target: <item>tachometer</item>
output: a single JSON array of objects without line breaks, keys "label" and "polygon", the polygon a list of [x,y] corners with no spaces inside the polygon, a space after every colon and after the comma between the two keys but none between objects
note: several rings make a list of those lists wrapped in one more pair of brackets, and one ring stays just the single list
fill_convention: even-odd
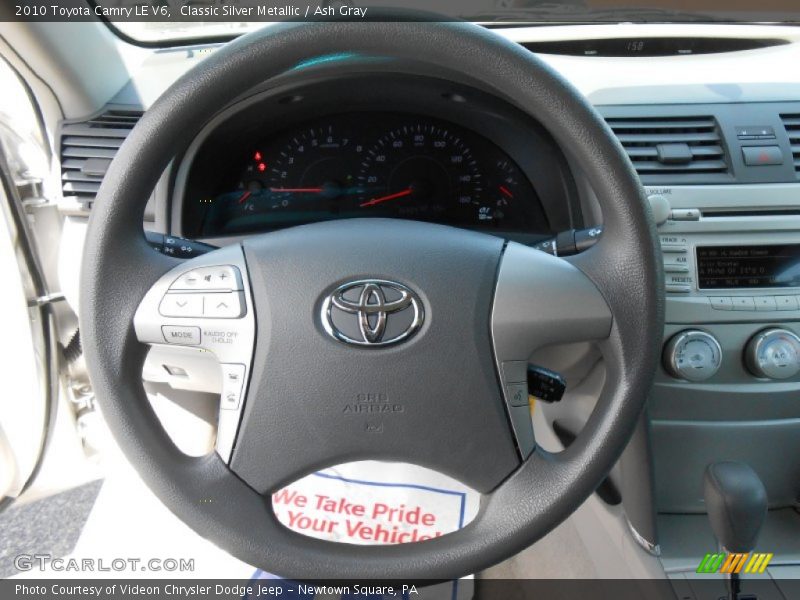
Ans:
[{"label": "tachometer", "polygon": [[461,222],[480,205],[483,191],[482,175],[477,162],[467,144],[445,126],[429,122],[419,122],[401,126],[380,137],[375,144],[364,153],[357,179],[358,186],[357,205],[365,216],[379,216],[384,213],[403,218],[441,221],[447,215]]},{"label": "tachometer", "polygon": [[355,188],[355,175],[352,170],[363,150],[362,146],[353,142],[348,135],[336,132],[331,124],[296,133],[266,167],[269,200],[273,208],[284,208],[295,207],[299,209],[308,210],[315,206],[326,212],[336,207],[331,203],[343,196],[353,195]]},{"label": "tachometer", "polygon": [[346,134],[337,131],[331,123],[311,126],[255,147],[250,153],[235,190],[224,192],[211,201],[205,212],[204,229],[218,229],[221,222],[227,232],[251,229],[262,224],[272,226],[282,223],[293,224],[335,218],[339,212],[341,199],[356,194],[355,170],[363,147]]}]

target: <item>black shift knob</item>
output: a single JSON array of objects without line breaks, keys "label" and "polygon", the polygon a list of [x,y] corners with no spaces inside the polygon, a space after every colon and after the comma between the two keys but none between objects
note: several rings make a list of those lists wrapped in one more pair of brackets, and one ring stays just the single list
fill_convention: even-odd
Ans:
[{"label": "black shift knob", "polygon": [[749,552],[754,548],[767,511],[767,495],[763,484],[758,476],[748,464],[740,462],[720,462],[707,466],[704,478],[704,498],[710,522],[717,539],[727,551],[735,553]]}]

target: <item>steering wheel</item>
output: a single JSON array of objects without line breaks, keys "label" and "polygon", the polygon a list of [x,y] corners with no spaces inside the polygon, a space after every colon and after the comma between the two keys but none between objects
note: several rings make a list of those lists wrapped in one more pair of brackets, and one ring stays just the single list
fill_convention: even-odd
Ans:
[{"label": "steering wheel", "polygon": [[[88,368],[105,417],[124,453],[161,501],[192,528],[241,560],[285,577],[439,579],[471,574],[509,557],[543,536],[574,511],[608,474],[631,435],[655,374],[663,323],[663,285],[653,220],[633,168],[608,127],[581,95],[533,54],[479,26],[466,23],[337,22],[275,25],[242,37],[219,50],[173,84],[136,125],[107,172],[89,221],[82,272],[81,325]],[[541,122],[585,173],[602,207],[605,231],[595,247],[566,260],[494,236],[437,225],[399,220],[354,219],[302,226],[256,236],[184,262],[153,251],[140,229],[147,198],[170,161],[218,111],[249,90],[310,58],[344,52],[415,60],[468,74]],[[285,529],[272,511],[269,494],[316,469],[361,459],[409,462],[448,474],[482,493],[478,517],[459,531],[420,543],[369,547],[313,539]],[[148,343],[176,343],[209,349],[221,362],[224,381],[216,452],[192,458],[179,451],[161,426],[146,397],[141,374]],[[537,348],[594,339],[603,351],[608,376],[595,409],[578,438],[562,453],[549,453],[535,446],[524,383],[527,359]]]}]

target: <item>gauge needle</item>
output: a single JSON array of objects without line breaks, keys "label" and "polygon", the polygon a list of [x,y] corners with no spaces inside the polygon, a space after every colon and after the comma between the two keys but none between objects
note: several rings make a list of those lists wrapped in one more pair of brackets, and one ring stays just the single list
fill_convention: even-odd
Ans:
[{"label": "gauge needle", "polygon": [[251,193],[248,189],[247,191],[246,191],[242,194],[238,200],[238,203],[241,204],[245,202],[246,199],[250,197]]},{"label": "gauge needle", "polygon": [[384,196],[378,197],[370,200],[359,205],[361,207],[365,207],[375,205],[387,201],[407,196],[412,194],[413,192],[412,188],[409,187],[401,191],[391,194]]},{"label": "gauge needle", "polygon": [[319,193],[323,192],[323,188],[270,188],[270,192],[277,193]]},{"label": "gauge needle", "polygon": [[507,196],[508,197],[513,199],[513,195],[505,186],[501,185],[499,187],[500,192]]}]

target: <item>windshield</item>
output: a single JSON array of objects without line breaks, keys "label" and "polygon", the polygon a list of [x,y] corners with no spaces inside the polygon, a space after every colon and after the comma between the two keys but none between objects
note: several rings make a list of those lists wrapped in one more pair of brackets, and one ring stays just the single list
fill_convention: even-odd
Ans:
[{"label": "windshield", "polygon": [[[678,22],[702,23],[709,22],[800,23],[800,6],[796,0],[762,0],[757,3],[747,0],[323,0],[309,2],[305,0],[272,1],[268,0],[141,0],[87,0],[89,17],[100,16],[120,32],[137,41],[154,43],[178,40],[231,38],[278,21],[289,20],[379,20],[394,11],[406,11],[408,20],[417,20],[412,11],[436,12],[443,19],[462,19],[485,23],[527,23],[531,24],[649,22],[667,23]],[[68,0],[62,0],[66,4],[75,5]]]}]

